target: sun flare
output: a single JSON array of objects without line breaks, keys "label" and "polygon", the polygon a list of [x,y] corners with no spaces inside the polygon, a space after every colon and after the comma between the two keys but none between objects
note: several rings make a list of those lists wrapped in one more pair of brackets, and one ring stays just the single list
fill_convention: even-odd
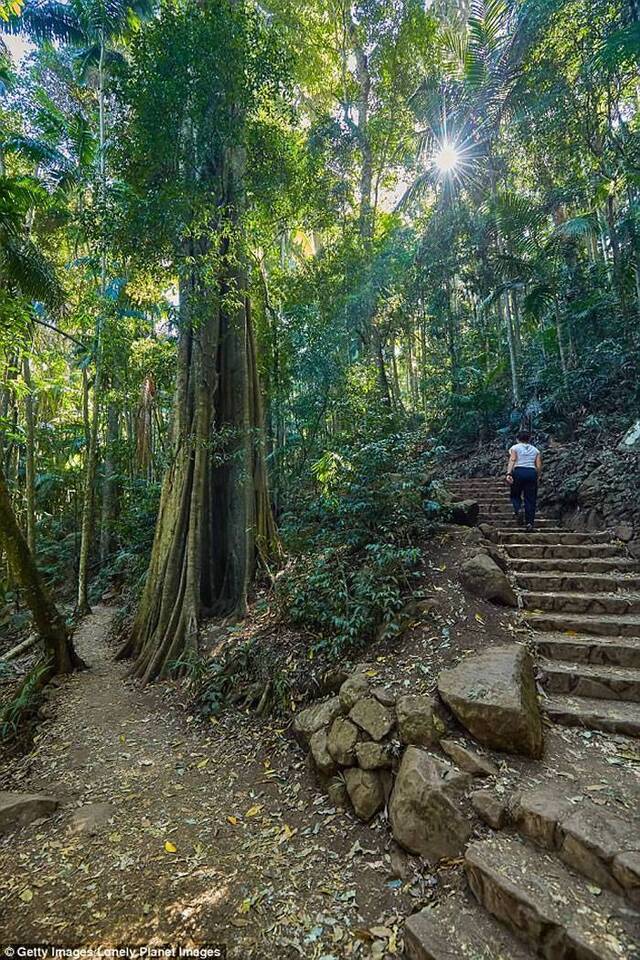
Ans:
[{"label": "sun flare", "polygon": [[434,162],[439,171],[444,174],[452,172],[460,162],[460,155],[456,147],[448,143],[444,143],[434,156]]}]

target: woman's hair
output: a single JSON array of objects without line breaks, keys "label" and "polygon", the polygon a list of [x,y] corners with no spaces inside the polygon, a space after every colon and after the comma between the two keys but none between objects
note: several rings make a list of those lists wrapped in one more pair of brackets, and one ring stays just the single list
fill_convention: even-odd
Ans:
[{"label": "woman's hair", "polygon": [[527,443],[530,441],[531,435],[528,431],[522,431],[518,433],[517,438],[518,442]]}]

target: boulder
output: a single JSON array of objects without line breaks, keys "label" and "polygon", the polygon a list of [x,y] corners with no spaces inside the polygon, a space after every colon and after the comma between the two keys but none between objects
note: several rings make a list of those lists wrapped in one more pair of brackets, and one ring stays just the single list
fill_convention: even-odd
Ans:
[{"label": "boulder", "polygon": [[59,805],[59,799],[43,794],[25,794],[7,791],[0,791],[0,835],[38,819],[49,816]]},{"label": "boulder", "polygon": [[363,769],[368,770],[387,768],[391,766],[391,758],[388,745],[374,742],[375,741],[364,741],[356,744],[355,751],[356,759],[359,767]]},{"label": "boulder", "polygon": [[461,565],[460,578],[465,588],[478,597],[511,607],[517,607],[517,599],[506,575],[488,553],[480,552]]},{"label": "boulder", "polygon": [[73,812],[69,825],[69,831],[74,834],[86,834],[91,836],[100,832],[115,815],[116,809],[113,805],[107,802],[98,802],[84,805]]},{"label": "boulder", "polygon": [[470,798],[473,808],[478,815],[487,825],[496,830],[502,829],[507,819],[507,808],[504,802],[489,790],[479,790],[472,793]]},{"label": "boulder", "polygon": [[331,776],[336,773],[336,764],[327,747],[327,735],[326,730],[322,729],[317,731],[311,736],[309,745],[312,758],[316,769],[325,776]]},{"label": "boulder", "polygon": [[358,729],[349,719],[342,717],[337,717],[333,722],[327,738],[327,748],[329,753],[338,764],[345,766],[355,765],[355,746],[358,739]]},{"label": "boulder", "polygon": [[299,712],[293,720],[292,731],[295,738],[303,747],[307,748],[311,737],[315,732],[330,725],[336,717],[342,713],[342,706],[337,696],[323,702],[315,704]]},{"label": "boulder", "polygon": [[368,821],[383,807],[385,800],[385,795],[381,778],[375,772],[358,768],[349,768],[344,774],[347,791],[356,815],[364,821]]},{"label": "boulder", "polygon": [[413,746],[409,746],[406,750],[396,778],[389,806],[390,823],[394,838],[404,848],[433,862],[443,857],[453,857],[460,854],[472,833],[472,824],[462,813],[458,805],[459,798],[469,784],[469,775],[456,770],[450,765]]},{"label": "boulder", "polygon": [[479,505],[477,501],[469,499],[452,503],[449,508],[451,522],[466,526],[474,526],[477,522],[479,515]]},{"label": "boulder", "polygon": [[452,740],[441,740],[440,745],[442,749],[456,765],[465,771],[475,776],[495,776],[499,773],[498,769],[491,761],[484,757],[469,749],[462,744]]},{"label": "boulder", "polygon": [[345,681],[340,688],[339,695],[343,709],[347,713],[355,706],[356,702],[369,694],[369,682],[363,674],[356,673]]},{"label": "boulder", "polygon": [[423,695],[405,695],[398,698],[396,705],[396,709],[400,739],[402,743],[419,746],[431,746],[436,745],[439,739],[444,733],[446,728],[440,712],[440,706],[434,698]]},{"label": "boulder", "polygon": [[526,648],[518,643],[495,647],[485,652],[468,657],[454,668],[441,673],[438,680],[438,688],[440,695],[459,721],[473,737],[490,748],[540,758],[543,748],[542,722],[535,686],[532,661]]},{"label": "boulder", "polygon": [[485,539],[480,545],[478,553],[488,555],[491,560],[498,566],[503,573],[507,573],[509,568],[509,562],[501,546]]},{"label": "boulder", "polygon": [[374,740],[379,741],[390,732],[395,723],[395,718],[391,710],[374,697],[367,697],[357,701],[349,714],[349,719]]}]

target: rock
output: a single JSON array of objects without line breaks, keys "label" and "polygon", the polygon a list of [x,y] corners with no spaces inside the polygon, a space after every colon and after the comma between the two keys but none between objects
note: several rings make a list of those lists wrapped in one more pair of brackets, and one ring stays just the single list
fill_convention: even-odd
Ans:
[{"label": "rock", "polygon": [[33,821],[50,815],[59,805],[59,799],[43,794],[25,794],[7,791],[0,791],[0,834],[6,833],[18,827],[23,826]]},{"label": "rock", "polygon": [[322,675],[321,688],[323,693],[328,694],[336,694],[342,685],[348,678],[348,674],[346,670],[341,667],[331,667]]},{"label": "rock", "polygon": [[420,621],[430,616],[435,612],[441,609],[442,605],[440,599],[434,596],[431,596],[420,599],[413,599],[406,604],[401,611],[402,621],[408,624],[416,621]]},{"label": "rock", "polygon": [[396,778],[389,807],[390,823],[394,838],[406,849],[431,861],[456,856],[462,851],[472,832],[472,825],[462,814],[456,803],[457,798],[467,787],[470,779],[469,775],[455,770],[452,766],[433,757],[425,751],[410,745],[406,750]]},{"label": "rock", "polygon": [[487,523],[479,523],[479,529],[483,536],[489,541],[493,543],[497,543],[499,535],[495,526]]},{"label": "rock", "polygon": [[474,595],[486,600],[490,600],[500,604],[512,607],[517,607],[517,599],[506,575],[488,553],[480,552],[463,564],[461,568],[460,577],[462,583]]},{"label": "rock", "polygon": [[622,452],[629,452],[640,449],[640,418],[629,428],[618,445],[618,449]]},{"label": "rock", "polygon": [[97,834],[115,815],[116,809],[112,804],[105,802],[97,802],[99,803],[86,804],[73,812],[69,825],[70,832],[74,834],[87,834],[91,836]]},{"label": "rock", "polygon": [[503,573],[507,573],[509,566],[508,560],[501,547],[494,543],[486,541],[480,545],[478,553],[487,555],[500,569]]},{"label": "rock", "polygon": [[329,753],[338,764],[348,766],[355,764],[355,746],[358,739],[358,729],[350,720],[343,717],[337,717],[331,726],[327,740],[327,748]]},{"label": "rock", "polygon": [[511,806],[511,816],[521,832],[539,845],[548,849],[555,849],[559,847],[562,839],[560,824],[572,807],[568,797],[559,791],[545,785],[523,792],[515,797]]},{"label": "rock", "polygon": [[336,773],[336,764],[327,748],[327,732],[323,729],[313,734],[310,740],[310,751],[316,769],[322,774],[326,776],[331,776]]},{"label": "rock", "polygon": [[348,794],[356,814],[361,820],[368,821],[383,807],[385,800],[384,790],[380,777],[374,772],[357,768],[349,768],[344,775]]},{"label": "rock", "polygon": [[630,851],[618,854],[613,861],[612,870],[614,877],[624,890],[626,895],[634,905],[640,907],[640,852]]},{"label": "rock", "polygon": [[446,727],[442,718],[439,705],[435,699],[424,695],[405,695],[398,698],[396,705],[396,709],[400,739],[402,743],[420,746],[434,746],[445,732]]},{"label": "rock", "polygon": [[620,540],[624,542],[628,542],[632,540],[634,535],[634,527],[628,523],[621,523],[613,527],[613,534]]},{"label": "rock", "polygon": [[336,807],[340,809],[347,809],[349,805],[349,799],[345,782],[340,777],[335,777],[326,784],[326,792],[331,803]]},{"label": "rock", "polygon": [[292,726],[292,731],[295,738],[303,747],[307,748],[311,737],[315,732],[330,725],[336,717],[342,713],[342,707],[338,697],[333,697],[328,700],[311,706],[299,712],[294,719]]},{"label": "rock", "polygon": [[345,681],[340,688],[339,696],[343,709],[347,713],[352,709],[358,700],[368,696],[369,692],[369,682],[366,677],[361,674],[354,674]]},{"label": "rock", "polygon": [[390,732],[396,720],[390,710],[373,697],[366,697],[358,701],[349,713],[349,718],[375,741],[379,741]]},{"label": "rock", "polygon": [[465,500],[452,503],[449,508],[451,521],[454,523],[466,526],[474,526],[478,520],[479,512],[479,505],[477,501],[470,499]]},{"label": "rock", "polygon": [[506,821],[507,817],[507,810],[506,806],[495,794],[488,790],[479,790],[472,793],[470,797],[471,803],[475,811],[484,822],[495,830],[501,829]]},{"label": "rock", "polygon": [[415,872],[412,866],[407,853],[401,846],[394,841],[392,841],[389,852],[390,862],[390,872],[391,876],[407,881]]},{"label": "rock", "polygon": [[538,758],[542,755],[543,746],[542,723],[535,686],[531,657],[524,646],[516,644],[495,647],[485,652],[468,657],[454,668],[441,673],[438,680],[438,689],[441,696],[463,726],[480,742],[491,748]]},{"label": "rock", "polygon": [[489,760],[481,756],[458,742],[451,740],[441,740],[440,745],[443,750],[457,766],[475,776],[495,776],[499,774],[498,768]]},{"label": "rock", "polygon": [[369,770],[391,767],[391,759],[388,747],[387,745],[370,741],[356,743],[355,752],[356,758],[359,768]]},{"label": "rock", "polygon": [[371,688],[371,694],[382,704],[387,707],[394,707],[397,698],[395,693],[390,689],[384,686],[376,686]]}]

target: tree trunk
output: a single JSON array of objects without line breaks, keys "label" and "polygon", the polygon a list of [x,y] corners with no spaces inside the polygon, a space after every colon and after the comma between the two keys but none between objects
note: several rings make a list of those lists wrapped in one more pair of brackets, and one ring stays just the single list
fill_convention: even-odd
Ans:
[{"label": "tree trunk", "polygon": [[102,493],[100,536],[100,564],[104,565],[112,551],[113,543],[113,530],[116,517],[117,497],[115,450],[119,434],[119,415],[116,403],[110,402],[107,408],[107,424],[106,431]]},{"label": "tree trunk", "polygon": [[23,361],[23,375],[27,391],[25,398],[26,454],[25,459],[26,514],[27,543],[32,556],[36,556],[36,515],[35,492],[35,426],[34,403],[29,360],[26,354]]},{"label": "tree trunk", "polygon": [[94,515],[94,494],[97,460],[99,416],[99,406],[97,394],[98,382],[98,374],[94,380],[94,390],[92,414],[89,429],[89,443],[85,460],[85,470],[84,474],[80,548],[78,576],[77,612],[84,615],[91,612],[88,596],[89,565],[91,544],[93,537]]},{"label": "tree trunk", "polygon": [[35,624],[43,642],[48,665],[42,683],[55,674],[66,674],[83,667],[83,662],[76,653],[64,619],[58,611],[43,584],[27,543],[19,527],[13,511],[10,496],[2,470],[0,468],[0,533],[14,576],[24,592],[24,598],[32,613]]},{"label": "tree trunk", "polygon": [[[258,556],[267,557],[276,550],[277,539],[267,487],[260,394],[248,296],[245,258],[229,238],[237,225],[245,154],[237,147],[228,151],[224,160],[222,209],[231,221],[232,230],[221,229],[219,249],[211,252],[208,239],[185,251],[185,262],[190,264],[180,284],[180,341],[173,423],[173,456],[165,477],[146,585],[132,630],[119,656],[134,656],[133,674],[146,682],[173,671],[179,672],[185,657],[197,651],[199,624],[204,615],[243,616]],[[210,279],[210,252],[219,264],[217,284]]]}]

